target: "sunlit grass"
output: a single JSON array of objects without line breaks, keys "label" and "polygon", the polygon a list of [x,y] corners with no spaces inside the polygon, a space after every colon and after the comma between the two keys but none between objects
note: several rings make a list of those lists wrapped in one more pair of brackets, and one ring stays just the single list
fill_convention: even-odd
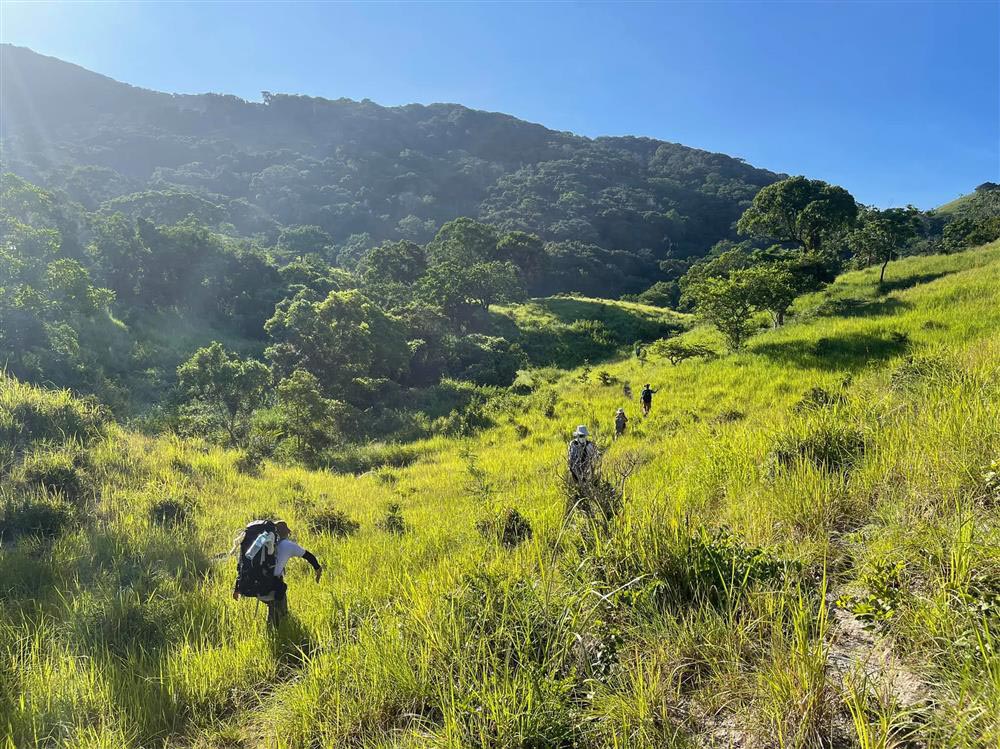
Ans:
[{"label": "sunlit grass", "polygon": [[[437,437],[414,445],[415,462],[353,476],[268,464],[257,477],[239,472],[236,454],[196,441],[139,436],[109,425],[97,430],[69,396],[0,381],[0,421],[29,401],[35,412],[86,426],[79,475],[86,494],[72,501],[73,521],[46,539],[11,534],[0,549],[0,719],[16,746],[489,746],[678,747],[741,742],[749,746],[897,746],[913,735],[931,746],[996,746],[1000,708],[998,503],[982,476],[1000,453],[1000,244],[956,255],[905,259],[889,267],[890,292],[878,295],[872,269],[847,274],[827,290],[798,300],[788,326],[756,335],[743,353],[679,364],[630,357],[603,363],[610,385],[575,369],[530,395],[496,402],[493,427],[465,440]],[[234,561],[221,555],[247,520],[283,517],[327,570],[318,586],[304,564],[289,564],[291,619],[279,632],[269,632],[255,603],[231,600]],[[840,635],[830,609],[842,594],[866,597],[887,563],[903,570],[875,632],[924,695],[912,705],[886,698],[888,674],[839,676],[829,664]],[[566,441],[579,423],[588,424],[604,450],[605,474],[635,465],[624,484],[624,509],[609,525],[567,514],[561,478]],[[532,537],[509,549],[480,534],[476,523],[504,506],[515,508],[532,524]],[[25,503],[46,502],[45,490],[19,485],[15,470],[0,489],[4,526]],[[659,388],[649,419],[624,399],[622,383]],[[335,537],[311,521],[333,509],[360,524],[356,533]],[[380,526],[391,502],[399,505],[407,531],[397,536]],[[632,419],[626,437],[612,443],[614,410],[622,405]],[[18,449],[44,452],[63,438],[39,428],[39,440]],[[683,335],[713,343],[715,334],[698,327]]]}]

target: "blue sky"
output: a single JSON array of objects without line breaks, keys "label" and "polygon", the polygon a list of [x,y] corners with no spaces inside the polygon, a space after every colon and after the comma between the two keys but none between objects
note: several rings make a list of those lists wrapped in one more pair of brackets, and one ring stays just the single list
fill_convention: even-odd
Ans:
[{"label": "blue sky", "polygon": [[447,101],[504,113],[584,135],[623,134],[645,135],[739,156],[758,166],[827,180],[847,187],[860,201],[884,206],[911,203],[926,209],[954,198],[986,180],[1000,181],[1000,2],[548,3],[460,3],[406,4],[142,2],[57,3],[0,1],[0,38],[140,86],[174,92],[217,91],[259,100],[260,90],[373,100],[385,105]]}]

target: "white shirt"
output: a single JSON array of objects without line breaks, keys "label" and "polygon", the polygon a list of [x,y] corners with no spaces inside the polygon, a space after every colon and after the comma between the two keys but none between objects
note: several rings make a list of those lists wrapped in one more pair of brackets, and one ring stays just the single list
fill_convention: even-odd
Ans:
[{"label": "white shirt", "polygon": [[275,565],[274,574],[278,577],[282,577],[284,573],[285,567],[289,559],[295,557],[303,557],[306,552],[305,549],[289,539],[286,538],[279,541],[276,546],[275,553]]}]

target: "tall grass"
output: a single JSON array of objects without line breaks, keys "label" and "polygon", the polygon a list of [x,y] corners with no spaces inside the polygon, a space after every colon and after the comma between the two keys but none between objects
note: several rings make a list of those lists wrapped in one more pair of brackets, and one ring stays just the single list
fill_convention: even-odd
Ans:
[{"label": "tall grass", "polygon": [[[496,405],[496,425],[472,437],[428,439],[409,448],[413,459],[355,475],[265,464],[258,476],[239,471],[237,455],[194,440],[146,437],[109,427],[65,429],[66,413],[89,425],[86,409],[71,398],[0,380],[0,416],[20,445],[4,468],[0,505],[5,524],[25,507],[70,507],[52,533],[18,532],[0,546],[0,722],[9,746],[540,747],[834,746],[889,747],[909,741],[936,746],[997,746],[1000,676],[997,645],[1000,562],[996,499],[983,476],[1000,452],[1000,245],[956,255],[905,259],[891,268],[892,292],[878,296],[873,270],[847,274],[827,291],[798,300],[791,324],[756,336],[741,354],[679,364],[628,357],[604,365],[612,385],[576,370]],[[282,516],[327,570],[318,586],[303,563],[289,565],[291,619],[278,631],[268,631],[255,604],[230,598],[235,562],[221,554],[247,520]],[[603,520],[573,507],[561,480],[566,439],[578,423],[588,423],[604,449],[604,472],[624,490],[620,511]],[[830,613],[836,599],[901,666],[897,671],[869,669],[841,679],[830,666],[832,643],[846,636]],[[82,495],[18,483],[32,451],[63,452],[80,433]],[[533,531],[512,543],[476,527],[514,509]],[[622,398],[621,382],[659,387],[650,418]],[[42,415],[29,450],[13,416],[23,402]],[[612,443],[612,415],[622,405],[633,418],[627,436]],[[395,504],[406,532],[391,534],[383,520]],[[901,673],[917,687],[905,701],[897,682]],[[333,516],[359,525],[349,534],[330,526]],[[697,328],[684,336],[712,343],[713,333]]]}]

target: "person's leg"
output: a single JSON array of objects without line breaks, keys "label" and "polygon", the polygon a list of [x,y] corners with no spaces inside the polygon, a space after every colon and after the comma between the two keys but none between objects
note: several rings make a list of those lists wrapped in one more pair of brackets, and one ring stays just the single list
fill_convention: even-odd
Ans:
[{"label": "person's leg", "polygon": [[268,600],[264,601],[267,611],[267,616],[266,623],[270,626],[277,626],[278,620],[278,616],[276,608],[276,601]]},{"label": "person's leg", "polygon": [[276,627],[285,616],[288,610],[287,605],[287,586],[280,577],[278,578],[275,589],[273,602],[271,610],[275,613],[273,623]]}]

